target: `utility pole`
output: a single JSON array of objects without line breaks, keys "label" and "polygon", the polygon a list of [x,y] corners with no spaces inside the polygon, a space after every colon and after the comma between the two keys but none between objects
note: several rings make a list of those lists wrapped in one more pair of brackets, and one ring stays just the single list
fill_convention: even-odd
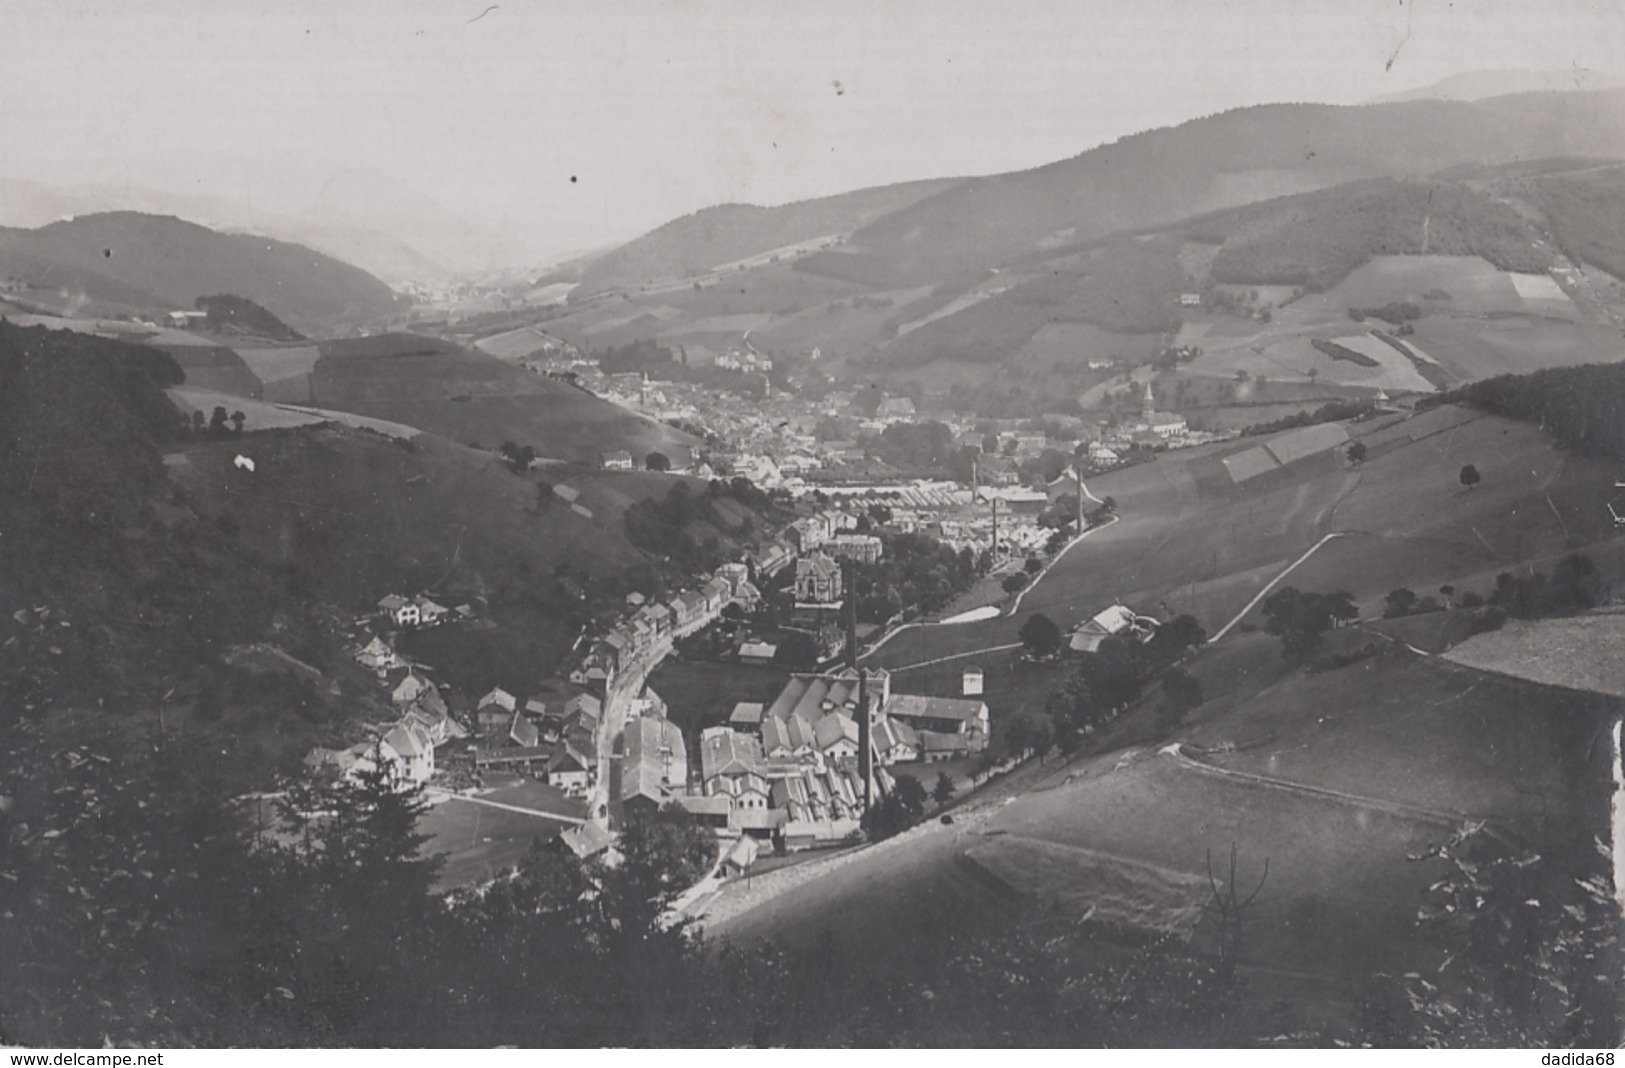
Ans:
[{"label": "utility pole", "polygon": [[997,554],[999,542],[998,535],[998,511],[999,497],[995,495],[991,497],[992,509],[992,535],[990,549],[990,556],[993,566],[997,566]]},{"label": "utility pole", "polygon": [[869,811],[873,803],[872,712],[869,705],[867,689],[867,673],[858,663],[856,628],[857,616],[857,604],[854,581],[855,572],[854,561],[848,557],[843,563],[843,583],[847,600],[847,662],[858,675],[859,749],[860,771],[863,781],[865,811]]}]

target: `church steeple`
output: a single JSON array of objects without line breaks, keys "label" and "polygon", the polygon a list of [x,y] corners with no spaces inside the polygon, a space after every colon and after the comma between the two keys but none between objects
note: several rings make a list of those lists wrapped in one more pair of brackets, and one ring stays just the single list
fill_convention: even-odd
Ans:
[{"label": "church steeple", "polygon": [[1145,385],[1142,407],[1142,421],[1149,425],[1152,419],[1155,407],[1151,383],[1148,379]]}]

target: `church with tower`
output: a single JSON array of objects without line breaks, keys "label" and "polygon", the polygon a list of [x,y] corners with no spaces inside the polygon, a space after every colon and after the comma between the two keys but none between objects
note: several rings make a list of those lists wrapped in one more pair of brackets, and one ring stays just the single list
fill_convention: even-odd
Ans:
[{"label": "church with tower", "polygon": [[1155,410],[1155,403],[1151,382],[1146,381],[1139,421],[1131,428],[1135,433],[1148,432],[1165,439],[1188,432],[1188,426],[1186,418],[1178,413]]}]

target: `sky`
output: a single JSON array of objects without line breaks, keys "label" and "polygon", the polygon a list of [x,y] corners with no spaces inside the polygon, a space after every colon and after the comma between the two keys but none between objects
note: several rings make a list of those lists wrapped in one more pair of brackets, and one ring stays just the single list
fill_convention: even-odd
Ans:
[{"label": "sky", "polygon": [[343,0],[140,0],[118,4],[57,0],[0,0],[0,175],[63,187],[93,183],[226,197],[275,213],[342,219],[442,211],[505,238],[512,253],[534,261],[622,241],[670,219],[719,202],[778,203],[912,178],[993,173],[1047,163],[1131,133],[1249,104],[1289,101],[1356,103],[1470,71],[1499,68],[1614,73],[1625,67],[1625,3],[1614,0],[983,0],[770,2],[766,0]]}]

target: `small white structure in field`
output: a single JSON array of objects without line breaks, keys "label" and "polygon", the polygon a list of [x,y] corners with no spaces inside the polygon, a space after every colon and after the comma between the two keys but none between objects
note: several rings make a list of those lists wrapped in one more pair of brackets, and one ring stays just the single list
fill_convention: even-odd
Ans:
[{"label": "small white structure in field", "polygon": [[235,467],[245,470],[251,473],[256,470],[256,466],[255,461],[251,458],[241,454],[237,454],[233,461]]},{"label": "small white structure in field", "polygon": [[962,676],[962,696],[982,696],[984,689],[984,671],[979,667],[973,666],[965,669]]}]

